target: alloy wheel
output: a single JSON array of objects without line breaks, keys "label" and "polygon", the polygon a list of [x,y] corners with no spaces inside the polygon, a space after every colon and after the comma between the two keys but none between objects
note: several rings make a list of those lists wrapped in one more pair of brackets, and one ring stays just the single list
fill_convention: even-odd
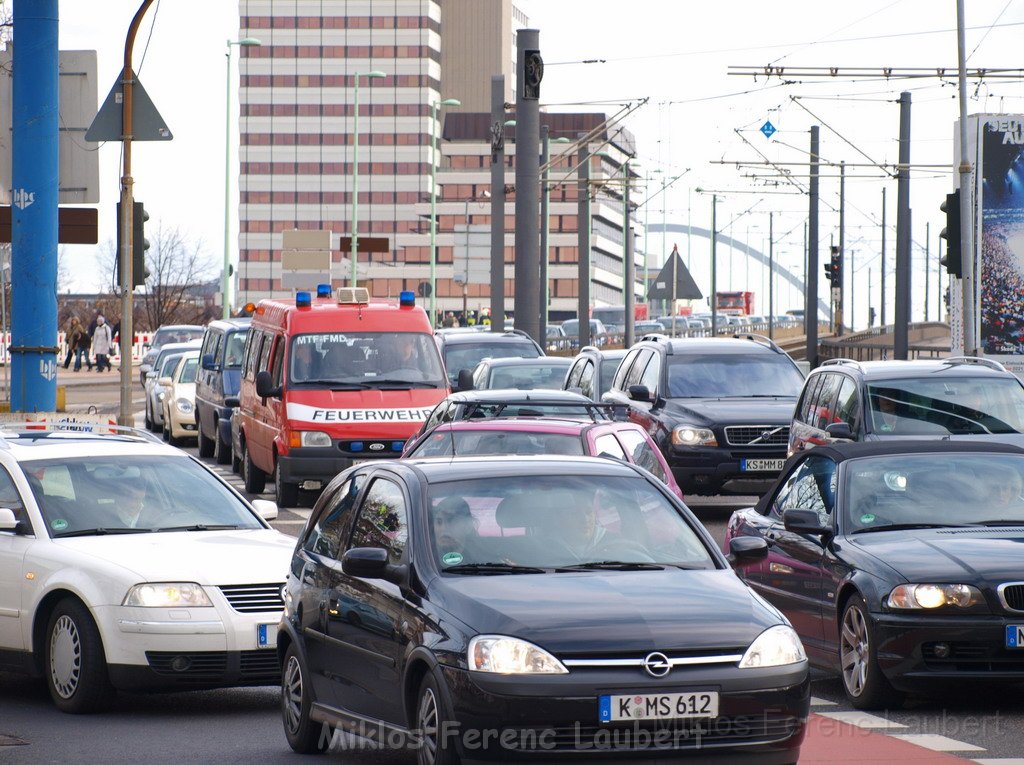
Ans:
[{"label": "alloy wheel", "polygon": [[438,710],[436,697],[432,689],[428,687],[424,690],[419,706],[418,723],[422,740],[422,745],[419,750],[419,762],[423,765],[432,765],[436,762],[439,743],[438,734]]},{"label": "alloy wheel", "polygon": [[870,651],[868,630],[864,614],[857,606],[852,606],[844,613],[840,643],[841,663],[844,683],[849,693],[854,696],[860,696],[865,690],[870,659]]},{"label": "alloy wheel", "polygon": [[286,726],[289,732],[294,735],[298,732],[301,719],[301,711],[303,696],[303,684],[301,667],[297,656],[291,655],[285,668],[283,683],[282,703]]},{"label": "alloy wheel", "polygon": [[73,696],[78,687],[82,668],[82,652],[81,639],[77,625],[68,615],[63,615],[55,622],[50,638],[50,672],[54,689],[61,698],[67,699]]}]

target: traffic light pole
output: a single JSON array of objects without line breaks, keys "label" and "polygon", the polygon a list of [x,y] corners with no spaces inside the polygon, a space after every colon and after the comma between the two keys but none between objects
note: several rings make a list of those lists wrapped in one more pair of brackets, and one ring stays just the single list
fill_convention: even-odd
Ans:
[{"label": "traffic light pole", "polygon": [[963,0],[957,0],[959,119],[959,146],[960,162],[958,170],[960,177],[960,250],[962,261],[962,297],[963,353],[968,356],[976,356],[978,352],[976,340],[976,306],[974,234],[972,201],[974,197],[971,184],[972,167],[968,159],[966,75],[964,6]]},{"label": "traffic light pole", "polygon": [[[839,259],[840,265],[837,279],[833,286],[836,295],[835,306],[835,316],[836,334],[841,337],[844,333],[843,314],[845,244],[845,163],[840,163],[840,197],[839,220]],[[850,277],[852,286],[853,272],[850,268]]]},{"label": "traffic light pole", "polygon": [[122,426],[134,426],[132,408],[132,384],[133,380],[132,349],[134,333],[133,320],[133,216],[134,212],[133,181],[131,174],[132,108],[133,85],[132,54],[135,39],[143,17],[155,0],[143,0],[131,23],[126,40],[122,76],[123,95],[122,112],[123,174],[121,180],[121,249],[118,255],[120,259],[121,318],[120,323],[120,400],[118,424]]}]

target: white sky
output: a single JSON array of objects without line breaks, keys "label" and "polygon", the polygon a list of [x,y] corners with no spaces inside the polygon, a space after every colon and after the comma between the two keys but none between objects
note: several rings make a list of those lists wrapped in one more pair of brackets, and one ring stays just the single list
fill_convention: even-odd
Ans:
[{"label": "white sky", "polygon": [[[841,78],[779,86],[779,81],[727,75],[728,66],[943,67],[956,73],[955,0],[870,0],[847,4],[786,0],[722,0],[712,3],[670,0],[517,0],[539,32],[546,67],[541,102],[553,110],[615,110],[615,105],[648,96],[649,102],[627,119],[646,169],[664,168],[671,178],[684,168],[693,168],[666,193],[668,221],[685,224],[689,204],[695,225],[709,226],[711,198],[689,191],[695,188],[726,190],[717,209],[720,229],[752,207],[725,232],[758,246],[767,236],[768,211],[774,211],[778,261],[795,271],[802,270],[802,226],[807,210],[807,196],[768,194],[741,170],[712,162],[760,159],[735,131],[776,162],[806,162],[810,124],[821,124],[821,153],[828,160],[896,162],[899,92],[909,89],[914,101],[912,163],[951,163],[957,109],[955,78],[856,82]],[[225,40],[237,37],[237,2],[196,3],[162,1],[140,78],[175,136],[173,142],[135,143],[133,167],[137,195],[153,217],[203,240],[213,261],[220,262],[223,245]],[[851,252],[856,270],[857,325],[865,324],[868,268],[877,294],[881,188],[888,187],[888,266],[894,268],[896,183],[865,167],[847,170],[847,269]],[[62,49],[98,49],[101,101],[118,74],[126,29],[139,0],[60,3]],[[970,0],[967,5],[969,67],[1020,67],[1020,42],[1024,28],[1024,0]],[[930,313],[934,319],[936,254],[943,217],[937,206],[954,184],[949,171],[921,170],[914,174],[913,192],[915,255],[915,319],[923,310],[923,251],[926,221],[931,223]],[[1009,79],[970,83],[969,112],[1024,112],[1024,83]],[[101,241],[113,238],[119,143],[101,148]],[[737,258],[729,281],[728,250],[719,249],[719,289],[749,287],[766,309],[761,269],[746,271]],[[823,176],[819,256],[827,258],[829,239],[838,227],[838,178]],[[95,288],[92,248],[70,247],[75,290]],[[693,240],[692,266],[699,285],[707,289],[708,244]],[[768,118],[780,130],[770,141],[756,130]],[[779,292],[779,311],[799,304],[783,286]],[[150,29],[145,22],[136,47],[136,70]],[[662,198],[651,203],[651,221],[661,219]],[[603,64],[558,64],[592,58],[607,59]],[[685,237],[669,237],[668,246],[676,241],[685,254]],[[237,49],[232,68],[237,78]]]}]

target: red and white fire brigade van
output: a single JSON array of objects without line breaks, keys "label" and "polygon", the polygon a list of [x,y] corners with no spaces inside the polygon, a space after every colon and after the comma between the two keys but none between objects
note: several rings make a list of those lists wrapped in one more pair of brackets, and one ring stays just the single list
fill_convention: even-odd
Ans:
[{"label": "red and white fire brigade van", "polygon": [[262,300],[255,309],[243,356],[237,441],[247,493],[262,493],[268,478],[272,477],[279,506],[297,505],[299,489],[318,490],[335,475],[360,460],[400,457],[407,439],[417,432],[432,408],[449,394],[448,382],[426,313],[415,305],[413,292],[403,292],[400,301],[370,301],[366,288],[342,288],[337,298],[298,293],[295,301]]}]

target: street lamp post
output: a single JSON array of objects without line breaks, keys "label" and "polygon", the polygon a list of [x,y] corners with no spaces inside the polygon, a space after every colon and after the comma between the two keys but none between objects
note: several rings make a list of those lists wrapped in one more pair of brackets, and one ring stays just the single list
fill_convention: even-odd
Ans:
[{"label": "street lamp post", "polygon": [[351,273],[350,286],[355,287],[357,283],[358,221],[358,190],[359,160],[358,156],[359,144],[359,78],[377,79],[386,77],[386,73],[376,70],[365,73],[358,73],[354,74],[353,89],[353,175],[352,200],[351,231]]},{"label": "street lamp post", "polygon": [[231,47],[235,45],[249,47],[261,45],[261,40],[254,38],[249,37],[238,40],[226,40],[226,108],[225,131],[225,197],[223,271],[222,276],[222,318],[230,318],[230,279],[229,274],[231,262],[230,253],[230,199],[231,115]]},{"label": "street lamp post", "polygon": [[485,200],[490,199],[491,195],[490,191],[484,190],[479,197],[473,197],[465,199],[465,223],[466,227],[465,238],[465,253],[464,278],[462,286],[463,296],[463,316],[468,323],[468,291],[469,269],[470,239],[470,219],[469,206],[471,202],[481,202]]},{"label": "street lamp post", "polygon": [[437,325],[436,298],[436,264],[437,258],[436,235],[437,230],[436,209],[437,188],[436,183],[437,155],[437,133],[436,126],[438,106],[461,106],[461,101],[452,97],[439,101],[433,101],[431,105],[431,120],[430,124],[431,140],[431,167],[430,190],[431,207],[430,214],[430,316],[433,327]]}]

